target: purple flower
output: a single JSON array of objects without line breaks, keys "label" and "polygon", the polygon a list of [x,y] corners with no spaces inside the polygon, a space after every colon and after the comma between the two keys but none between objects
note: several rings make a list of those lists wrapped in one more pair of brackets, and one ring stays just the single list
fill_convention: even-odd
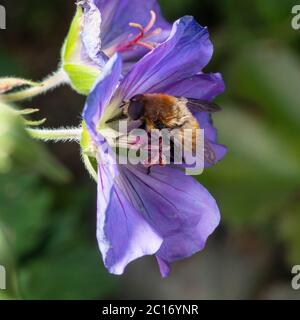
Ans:
[{"label": "purple flower", "polygon": [[83,0],[78,2],[83,9],[83,19],[81,36],[82,42],[82,56],[85,60],[102,68],[107,61],[116,52],[121,53],[124,63],[122,68],[126,71],[137,61],[150,50],[158,44],[166,40],[170,32],[171,27],[162,16],[156,0]]},{"label": "purple flower", "polygon": [[[174,23],[170,37],[141,59],[124,78],[121,77],[122,63],[120,55],[114,55],[108,62],[87,100],[83,116],[95,149],[98,166],[98,192],[97,237],[105,265],[111,273],[122,274],[128,263],[142,256],[155,254],[163,277],[168,276],[171,263],[190,256],[204,248],[207,238],[219,224],[220,216],[218,207],[214,199],[202,185],[179,169],[171,166],[153,166],[150,173],[141,165],[123,165],[115,164],[103,141],[108,141],[113,128],[107,128],[106,121],[115,114],[122,102],[137,94],[150,93],[164,93],[192,98],[211,100],[225,89],[220,74],[205,74],[201,72],[210,60],[213,52],[213,47],[206,28],[201,27],[192,17],[186,16]],[[195,114],[210,146],[216,157],[215,162],[221,159],[226,152],[226,148],[216,143],[217,133],[207,113]]]}]

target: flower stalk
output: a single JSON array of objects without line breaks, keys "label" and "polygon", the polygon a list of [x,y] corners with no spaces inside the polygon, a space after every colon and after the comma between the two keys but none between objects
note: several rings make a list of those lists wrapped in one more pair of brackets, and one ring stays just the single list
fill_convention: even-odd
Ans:
[{"label": "flower stalk", "polygon": [[65,142],[80,142],[81,137],[82,133],[82,128],[73,128],[51,129],[37,129],[27,128],[27,131],[32,138],[44,141]]},{"label": "flower stalk", "polygon": [[22,90],[17,92],[4,95],[1,95],[1,101],[6,102],[16,102],[28,99],[30,99],[41,94],[43,94],[60,86],[68,82],[68,78],[66,74],[63,69],[59,69],[59,70],[47,78],[38,85],[36,85],[27,89]]}]

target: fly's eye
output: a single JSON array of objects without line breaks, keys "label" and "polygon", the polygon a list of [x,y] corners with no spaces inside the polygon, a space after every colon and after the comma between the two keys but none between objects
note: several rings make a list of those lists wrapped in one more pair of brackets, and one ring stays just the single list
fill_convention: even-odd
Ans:
[{"label": "fly's eye", "polygon": [[131,100],[128,107],[128,113],[129,117],[133,120],[138,120],[144,115],[145,111],[145,107],[143,101]]},{"label": "fly's eye", "polygon": [[135,102],[142,100],[143,96],[142,94],[138,94],[134,96],[130,99],[130,101]]}]

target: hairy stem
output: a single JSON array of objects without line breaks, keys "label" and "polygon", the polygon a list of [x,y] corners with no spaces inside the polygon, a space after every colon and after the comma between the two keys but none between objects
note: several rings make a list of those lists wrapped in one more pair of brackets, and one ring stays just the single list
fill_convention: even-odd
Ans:
[{"label": "hairy stem", "polygon": [[79,142],[81,138],[82,132],[82,128],[73,128],[51,129],[37,129],[27,128],[27,132],[29,133],[31,137],[36,139],[45,141],[64,142]]},{"label": "hairy stem", "polygon": [[68,82],[68,79],[63,69],[59,69],[59,70],[47,78],[43,81],[42,81],[40,85],[34,86],[28,89],[22,90],[15,93],[13,93],[5,95],[1,95],[1,101],[6,102],[15,102],[32,98],[38,95],[45,93],[50,90],[52,90],[61,85]]}]

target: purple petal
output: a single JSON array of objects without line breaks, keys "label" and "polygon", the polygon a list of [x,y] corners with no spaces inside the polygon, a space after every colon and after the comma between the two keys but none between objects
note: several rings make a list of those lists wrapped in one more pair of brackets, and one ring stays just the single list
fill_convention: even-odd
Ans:
[{"label": "purple petal", "polygon": [[214,154],[214,160],[211,162],[207,161],[207,155],[205,155],[205,164],[204,162],[205,168],[206,168],[210,167],[214,165],[224,158],[224,157],[227,153],[228,150],[227,147],[221,144],[218,144],[213,142],[208,139],[205,139],[205,143],[209,145],[209,147],[213,150]]},{"label": "purple petal", "polygon": [[218,137],[217,133],[217,129],[213,126],[212,118],[210,114],[202,112],[201,114],[200,112],[193,115],[197,119],[201,129],[204,129],[204,137],[206,142],[212,150],[213,151],[215,155],[215,159],[213,163],[209,162],[206,160],[208,156],[209,155],[205,154],[205,168],[207,168],[218,162],[223,159],[227,152],[227,147],[223,145],[217,143]]},{"label": "purple petal", "polygon": [[173,84],[193,76],[201,71],[207,64],[210,60],[213,52],[213,46],[209,39],[207,29],[200,26],[193,17],[187,16],[175,22],[173,26],[171,34],[167,41],[163,43],[153,50],[139,61],[126,76],[119,89],[119,94],[121,98],[129,98],[138,93],[152,93],[163,92],[161,88],[169,87]]},{"label": "purple petal", "polygon": [[102,23],[101,28],[103,48],[107,48],[128,39],[129,35],[138,33],[138,30],[128,25],[132,22],[146,26],[150,19],[150,11],[152,10],[157,14],[157,19],[154,28],[170,29],[170,25],[166,21],[161,14],[159,6],[156,0],[109,0],[111,1],[103,0],[94,0],[95,5],[99,8],[102,16]]},{"label": "purple petal", "polygon": [[187,78],[183,80],[161,88],[161,92],[176,96],[181,96],[189,98],[200,99],[210,101],[212,101],[215,97],[224,92],[225,86],[222,77],[219,73],[206,74],[198,74],[192,77]]},{"label": "purple petal", "polygon": [[117,182],[118,172],[117,166],[109,163],[110,162],[103,163],[103,158],[104,154],[102,153],[102,160],[98,167],[98,175],[99,179],[98,184],[97,231],[97,237],[99,246],[105,265],[112,274],[122,274],[128,263],[142,256],[156,253],[159,249],[162,243],[162,239],[151,227],[146,221],[143,216],[129,201],[119,187]]},{"label": "purple petal", "polygon": [[216,142],[218,137],[217,134],[217,129],[213,127],[213,123],[211,114],[204,112],[193,113],[194,116],[198,121],[200,128],[205,130],[205,138],[211,141]]},{"label": "purple petal", "polygon": [[[83,9],[83,20],[81,36],[83,46],[81,54],[84,60],[97,65],[102,69],[107,59],[105,51],[122,44],[135,37],[139,33],[139,29],[133,27],[128,24],[132,22],[140,24],[143,26],[147,25],[151,17],[150,12],[152,9],[156,14],[156,21],[152,29],[161,28],[162,32],[154,37],[149,37],[146,41],[160,43],[166,40],[169,35],[172,26],[165,20],[161,14],[160,8],[156,0],[149,0],[145,1],[139,0],[81,0],[79,3]],[[149,51],[149,50],[137,45],[121,53],[126,64],[124,64],[125,71],[130,69],[133,63],[137,61]]]},{"label": "purple petal", "polygon": [[174,261],[188,257],[197,252],[203,248],[209,235],[213,232],[219,223],[220,217],[219,210],[214,199],[204,187],[191,177],[186,175],[181,171],[175,168],[155,166],[151,168],[151,173],[147,176],[147,170],[141,167],[123,166],[121,170],[127,192],[130,192],[130,198],[135,207],[141,211],[148,223],[165,239],[157,255],[163,276],[166,276],[168,272],[168,264]]},{"label": "purple petal", "polygon": [[81,52],[82,60],[86,61],[90,60],[90,64],[95,64],[102,69],[107,61],[108,59],[102,51],[101,29],[101,25],[102,19],[99,9],[95,6],[93,2],[89,1],[81,1],[81,5],[83,9],[83,17],[81,35],[82,48]]},{"label": "purple petal", "polygon": [[83,113],[83,117],[87,126],[88,130],[96,141],[98,136],[96,129],[96,127],[105,109],[109,103],[116,88],[118,84],[121,75],[122,63],[121,59],[119,55],[115,54],[107,63],[90,94],[87,99],[87,101]]},{"label": "purple petal", "polygon": [[156,255],[157,262],[159,266],[160,272],[163,278],[165,278],[169,276],[171,269],[170,264],[158,256]]}]

